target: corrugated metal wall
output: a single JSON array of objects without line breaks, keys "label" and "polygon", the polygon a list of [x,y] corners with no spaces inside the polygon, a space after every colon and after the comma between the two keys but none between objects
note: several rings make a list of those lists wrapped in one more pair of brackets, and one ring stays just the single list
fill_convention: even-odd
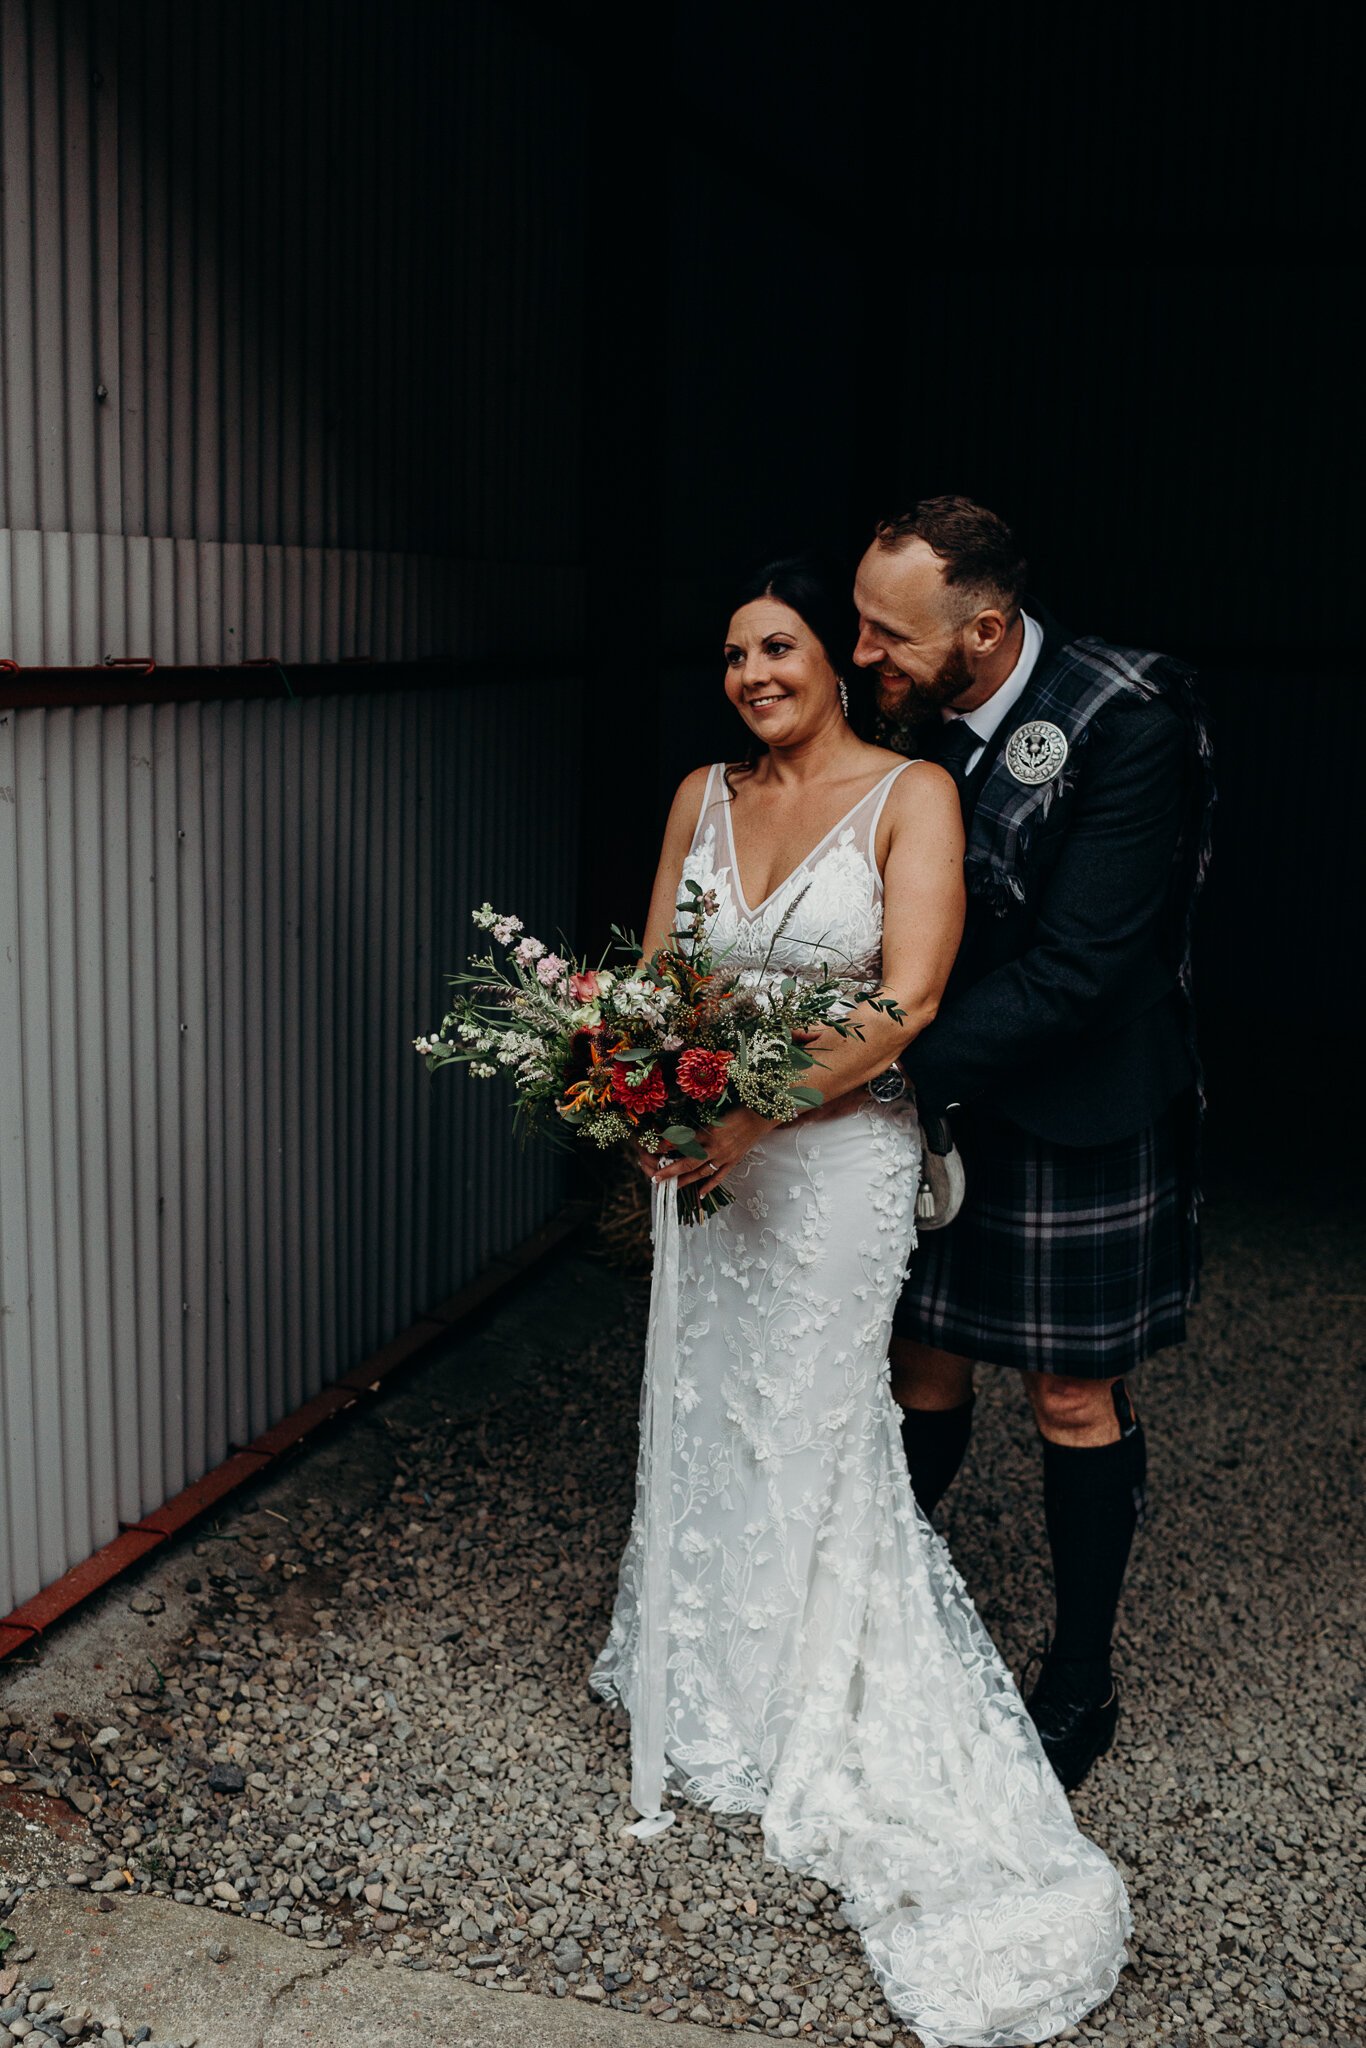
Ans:
[{"label": "corrugated metal wall", "polygon": [[[500,1096],[452,1075],[429,1085],[410,1040],[443,1013],[442,973],[464,957],[469,907],[487,894],[549,929],[572,923],[577,862],[576,682],[556,681],[308,699],[0,712],[0,1612],[44,1585],[357,1362],[530,1233],[559,1200],[557,1163],[514,1153]],[[160,664],[539,656],[556,678],[581,637],[580,494],[585,109],[532,29],[495,0],[194,0],[0,0],[0,655],[37,668],[148,654]]]},{"label": "corrugated metal wall", "polygon": [[0,653],[36,665],[145,654],[182,662],[451,654],[553,655],[578,642],[581,600],[578,539],[584,114],[543,45],[495,0],[436,6],[416,0],[201,0],[3,0],[0,28]]},{"label": "corrugated metal wall", "polygon": [[0,1613],[35,1591],[292,1409],[532,1232],[561,1199],[557,1156],[514,1148],[503,1089],[450,1074],[429,1081],[410,1041],[444,1012],[443,973],[465,956],[469,907],[489,896],[549,935],[573,924],[577,834],[577,689],[553,682],[270,702],[0,712],[0,1385],[3,1428]]},{"label": "corrugated metal wall", "polygon": [[328,662],[366,655],[385,662],[441,655],[460,660],[499,655],[554,657],[577,639],[581,578],[577,569],[500,563],[462,563],[439,557],[369,551],[0,529],[0,653],[24,666],[89,666],[113,655],[149,656],[160,665],[212,666],[268,657],[287,662]]}]

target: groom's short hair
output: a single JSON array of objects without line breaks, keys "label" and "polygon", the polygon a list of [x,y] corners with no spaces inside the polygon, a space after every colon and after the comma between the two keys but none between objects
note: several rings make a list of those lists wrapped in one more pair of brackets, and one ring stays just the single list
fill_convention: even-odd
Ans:
[{"label": "groom's short hair", "polygon": [[945,495],[920,500],[910,513],[881,521],[876,530],[876,544],[891,553],[918,537],[945,563],[944,584],[956,594],[964,622],[977,611],[990,607],[1001,610],[1012,623],[1018,611],[1026,584],[1027,566],[1011,529],[1000,517],[963,496]]}]

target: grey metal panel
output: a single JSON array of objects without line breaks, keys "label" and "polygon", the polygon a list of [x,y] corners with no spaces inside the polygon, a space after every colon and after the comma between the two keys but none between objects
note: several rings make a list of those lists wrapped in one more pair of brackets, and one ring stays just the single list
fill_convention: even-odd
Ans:
[{"label": "grey metal panel", "polygon": [[18,820],[18,888],[20,981],[20,1030],[30,1331],[36,1370],[31,1391],[32,1448],[37,1486],[35,1539],[38,1569],[51,1576],[53,1563],[64,1551],[61,1473],[60,1401],[61,1348],[55,1147],[57,1135],[53,1104],[52,1033],[48,899],[46,724],[20,719],[16,736],[15,791]]},{"label": "grey metal panel", "polygon": [[551,566],[463,565],[440,557],[122,536],[0,528],[0,655],[33,666],[93,665],[110,655],[149,655],[160,664],[211,665],[265,657],[309,663],[367,654],[383,660],[416,660],[432,654],[550,656],[573,644],[579,629],[578,571]]},{"label": "grey metal panel", "polygon": [[560,1160],[514,1146],[505,1089],[448,1073],[429,1081],[410,1045],[446,1008],[443,977],[468,951],[470,910],[487,895],[549,938],[572,921],[578,825],[578,688],[552,682],[332,699],[0,712],[0,1612],[27,1597],[224,1457],[229,1444],[267,1427],[545,1221],[562,1195]]},{"label": "grey metal panel", "polygon": [[[440,974],[464,953],[469,907],[488,894],[548,931],[568,919],[577,841],[574,690],[541,689],[0,714],[0,1605],[24,1598],[467,1279],[550,1212],[561,1181],[554,1158],[513,1153],[500,1091],[423,1074],[408,1042],[446,1007]],[[547,654],[577,641],[583,118],[536,34],[491,0],[444,9],[398,0],[380,16],[354,0],[9,0],[0,11],[0,654],[55,667],[147,653],[160,663]]]},{"label": "grey metal panel", "polygon": [[6,1584],[32,1582],[39,1572],[36,1542],[36,1478],[33,1454],[33,1340],[29,1285],[27,1168],[21,986],[21,921],[16,729],[13,714],[0,714],[0,1358],[0,1402],[6,1482],[0,1506],[0,1571]]},{"label": "grey metal panel", "polygon": [[442,9],[402,0],[380,11],[346,0],[5,0],[0,38],[0,654],[51,666],[134,653],[195,664],[258,655],[312,661],[361,652],[398,660],[434,653],[556,654],[579,628],[578,470],[584,113],[536,33],[493,0]]}]

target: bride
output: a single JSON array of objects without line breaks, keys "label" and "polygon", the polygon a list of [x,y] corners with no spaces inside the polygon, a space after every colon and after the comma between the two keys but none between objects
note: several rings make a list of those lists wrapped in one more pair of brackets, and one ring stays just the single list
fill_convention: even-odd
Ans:
[{"label": "bride", "polygon": [[[739,1108],[704,1136],[707,1160],[647,1161],[655,1184],[655,1263],[636,1508],[610,1634],[592,1683],[631,1715],[636,1832],[661,1828],[663,1783],[702,1806],[761,1815],[768,1854],[839,1892],[886,1998],[930,2048],[1041,2042],[1072,2024],[1114,1991],[1130,1925],[1124,1885],[1101,1851],[1080,1834],[1020,1698],[941,1542],[913,1502],[886,1365],[892,1312],[913,1246],[919,1151],[914,1109],[868,1091],[934,1014],[961,934],[963,837],[956,789],[945,771],[868,744],[849,723],[849,689],[831,657],[847,640],[835,602],[806,563],[791,560],[764,570],[742,594],[725,642],[726,692],[753,736],[748,760],[696,770],[677,791],[646,925],[647,955],[667,937],[685,881],[711,893],[713,946],[757,973],[800,974],[818,960],[877,976],[904,1015],[856,1014],[865,1034],[814,1045],[823,1106],[779,1126]],[[734,1202],[703,1225],[678,1229],[673,1189],[726,1183]]]}]

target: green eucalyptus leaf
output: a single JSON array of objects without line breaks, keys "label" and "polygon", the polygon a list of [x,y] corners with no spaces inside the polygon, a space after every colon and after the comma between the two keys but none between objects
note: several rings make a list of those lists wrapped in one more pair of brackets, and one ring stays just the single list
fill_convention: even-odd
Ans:
[{"label": "green eucalyptus leaf", "polygon": [[683,1156],[693,1159],[705,1159],[707,1155],[705,1149],[697,1141],[696,1133],[689,1127],[679,1125],[666,1128],[661,1135],[669,1145]]}]

